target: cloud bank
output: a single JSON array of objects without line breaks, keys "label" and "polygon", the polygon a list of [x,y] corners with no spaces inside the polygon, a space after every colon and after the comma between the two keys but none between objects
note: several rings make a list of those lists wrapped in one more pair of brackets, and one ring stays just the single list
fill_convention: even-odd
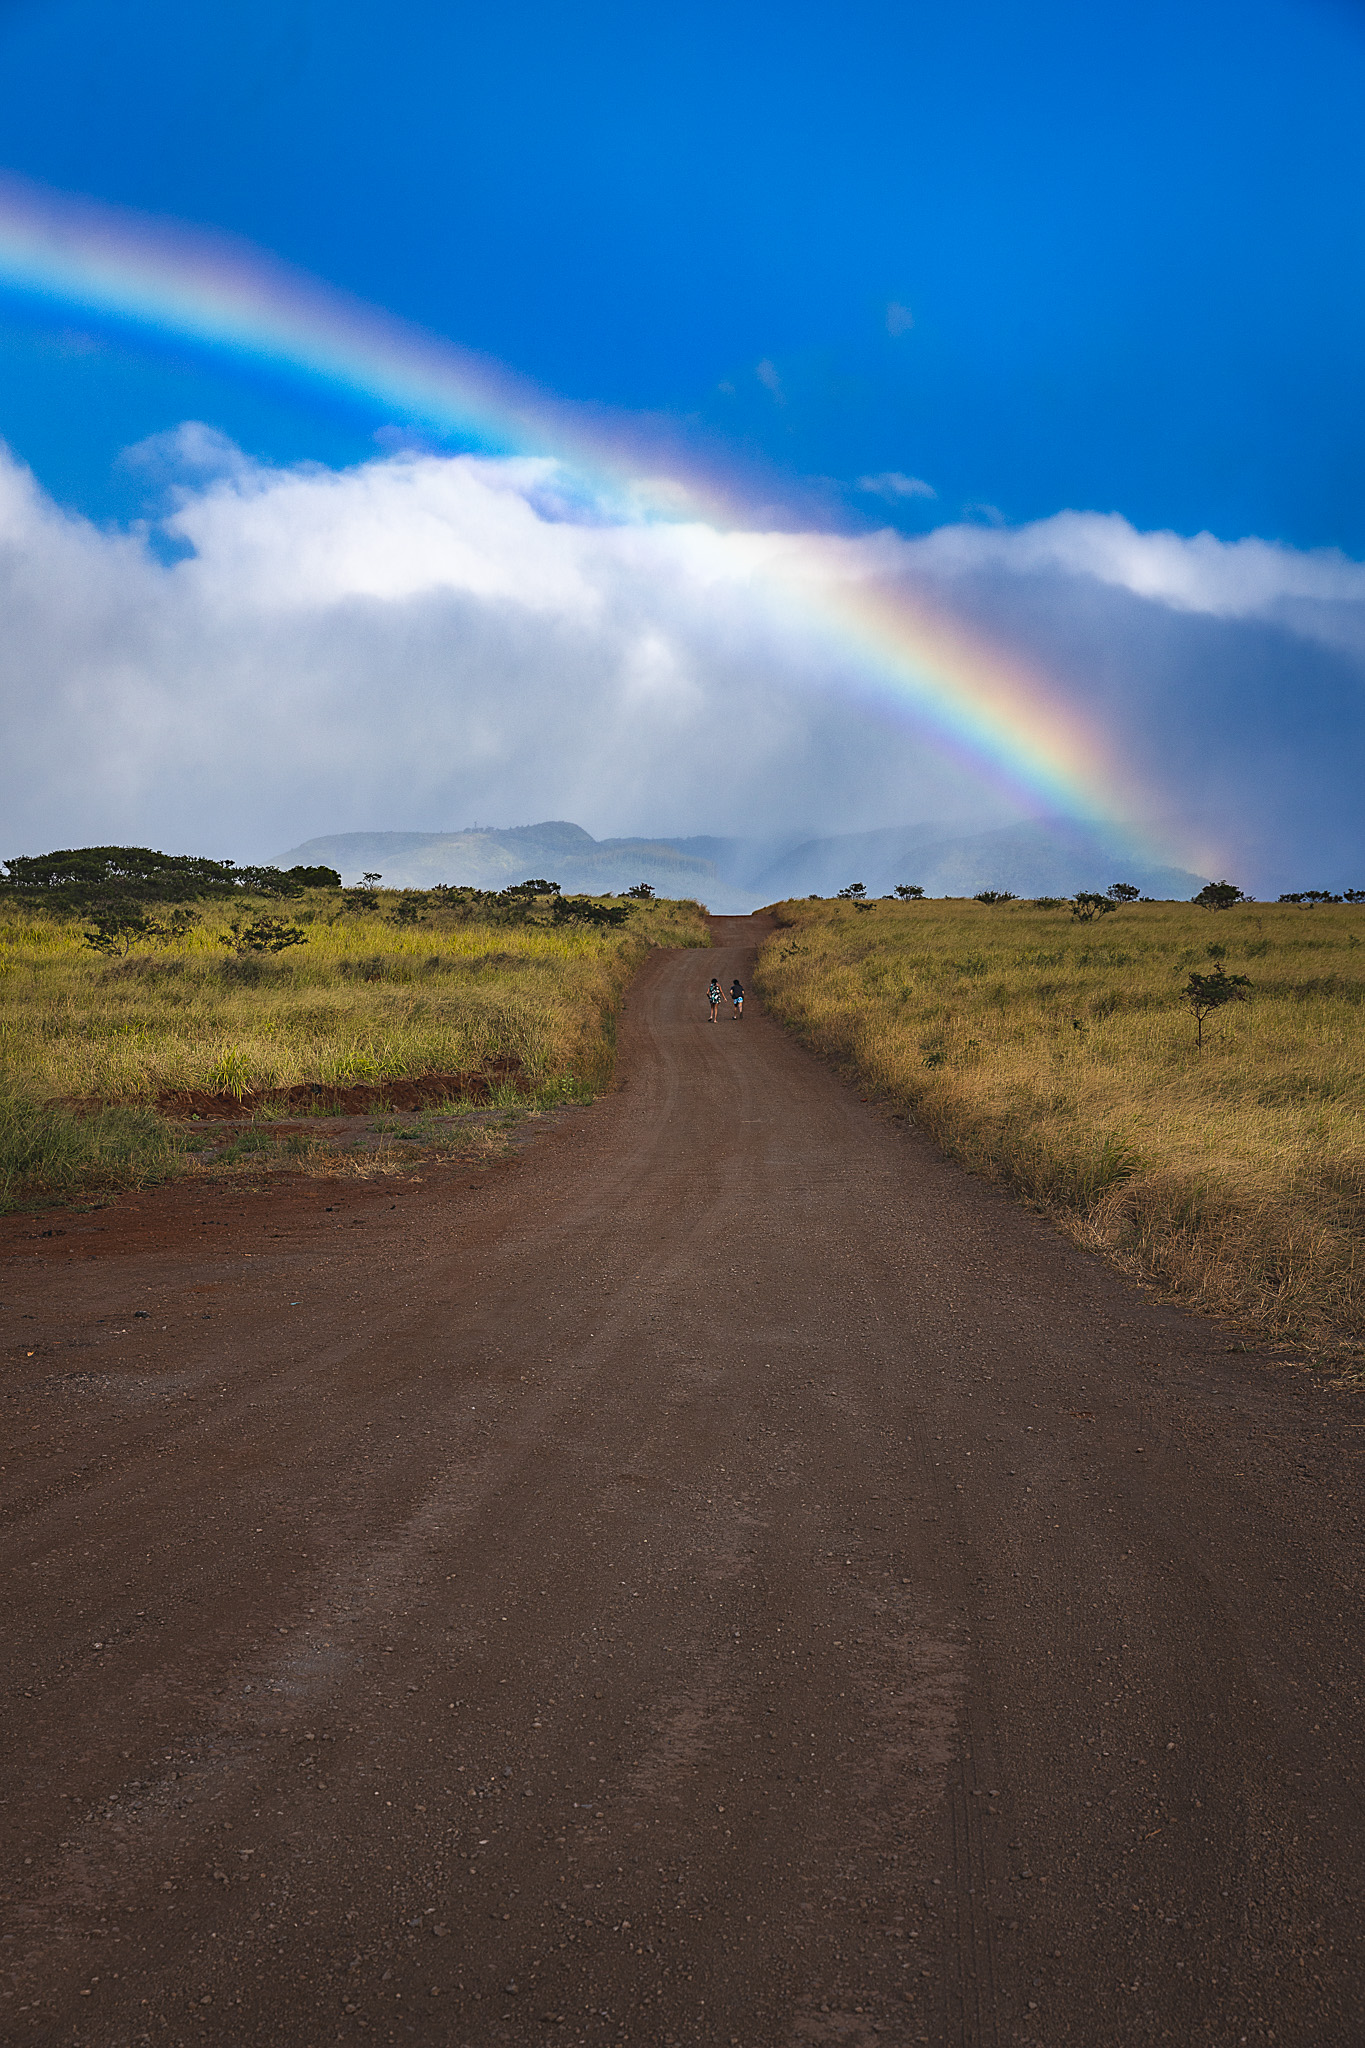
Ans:
[{"label": "cloud bank", "polygon": [[[260,858],[320,832],[574,818],[595,833],[840,831],[927,818],[965,826],[1010,823],[1024,808],[829,661],[784,611],[761,566],[785,537],[723,533],[698,524],[620,523],[568,502],[552,463],[398,454],[347,472],[265,469],[193,423],[125,457],[163,494],[158,516],[136,531],[105,531],[59,508],[11,457],[0,458],[0,708],[7,740],[0,763],[0,855],[115,839]],[[1064,701],[1101,725],[1153,797],[1164,846],[1261,889],[1365,882],[1365,847],[1356,794],[1365,757],[1365,567],[1336,554],[1303,555],[1265,542],[1139,534],[1116,516],[1068,513],[1024,529],[942,528],[918,540],[878,533],[840,543],[878,575],[918,589],[1046,670]]]}]

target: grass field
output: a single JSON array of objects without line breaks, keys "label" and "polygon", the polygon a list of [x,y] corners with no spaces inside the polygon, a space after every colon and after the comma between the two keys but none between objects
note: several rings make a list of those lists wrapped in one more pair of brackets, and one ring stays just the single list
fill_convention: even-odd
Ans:
[{"label": "grass field", "polygon": [[[1274,1339],[1352,1344],[1365,1337],[1365,1031],[1365,908],[1244,905],[1219,913],[1173,903],[1136,904],[1083,924],[1066,909],[956,901],[855,905],[798,901],[777,907],[781,928],[762,950],[756,984],[767,1005],[811,1046],[911,1115],[917,1125],[965,1165],[1050,1209],[1084,1241],[1169,1294]],[[1218,963],[1251,981],[1249,1001],[1230,1003],[1205,1020],[1203,1053],[1196,1051],[1194,1018],[1179,994],[1191,972],[1210,973]]]},{"label": "grass field", "polygon": [[[198,1089],[247,1096],[312,1081],[338,1085],[480,1070],[496,1059],[516,1061],[521,1077],[500,1090],[508,1102],[586,1100],[611,1079],[619,997],[649,946],[709,943],[699,906],[676,902],[637,903],[619,929],[480,919],[459,908],[422,907],[415,921],[399,921],[416,907],[393,892],[378,891],[368,906],[340,892],[312,891],[293,903],[199,903],[188,931],[166,943],[136,943],[125,957],[101,957],[83,939],[91,920],[26,913],[11,900],[0,904],[0,1204],[32,1193],[135,1184],[173,1170],[182,1154],[174,1131],[154,1107],[167,1089]],[[275,955],[236,954],[230,924],[264,909],[302,930],[307,941]]]}]

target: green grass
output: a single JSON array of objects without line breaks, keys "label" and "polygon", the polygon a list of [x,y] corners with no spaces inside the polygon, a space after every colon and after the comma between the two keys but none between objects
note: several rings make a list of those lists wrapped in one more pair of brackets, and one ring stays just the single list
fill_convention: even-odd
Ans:
[{"label": "green grass", "polygon": [[[813,1047],[904,1110],[953,1157],[1054,1212],[1079,1238],[1171,1295],[1276,1339],[1360,1340],[1365,1330],[1365,909],[1249,905],[1216,914],[1177,904],[1132,905],[1090,924],[1028,905],[933,901],[869,909],[813,902],[779,905],[780,931],[763,947],[756,984],[767,1005]],[[1216,960],[1252,981],[1251,1000],[1226,1006],[1206,1020],[1202,1055],[1180,991],[1192,970],[1207,973]]]},{"label": "green grass", "polygon": [[9,1086],[0,1085],[0,1214],[17,1206],[24,1196],[38,1190],[50,1198],[59,1198],[95,1187],[137,1188],[166,1178],[181,1166],[183,1147],[173,1127],[151,1110],[117,1106],[84,1116],[62,1106],[44,1105]]},{"label": "green grass", "polygon": [[625,926],[606,928],[478,920],[459,908],[425,908],[420,923],[397,923],[398,895],[380,891],[369,910],[335,892],[314,892],[286,909],[308,941],[275,956],[239,958],[221,942],[249,905],[199,904],[197,922],[178,940],[137,945],[124,958],[104,958],[84,943],[85,920],[23,911],[10,896],[0,906],[0,1203],[100,1186],[134,1186],[176,1169],[182,1148],[154,1104],[165,1090],[193,1088],[242,1096],[312,1081],[338,1085],[480,1069],[499,1057],[516,1059],[523,1078],[494,1092],[494,1103],[509,1106],[587,1099],[609,1083],[614,1063],[616,1013],[623,990],[651,946],[709,944],[704,915],[695,903],[633,903]]}]

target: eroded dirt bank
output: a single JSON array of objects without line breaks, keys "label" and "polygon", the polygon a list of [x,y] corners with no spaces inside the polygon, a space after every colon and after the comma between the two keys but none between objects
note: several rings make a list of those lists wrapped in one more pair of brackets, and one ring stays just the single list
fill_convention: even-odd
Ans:
[{"label": "eroded dirt bank", "polygon": [[889,1124],[758,1015],[707,1025],[705,981],[747,971],[748,921],[716,921],[724,951],[656,956],[629,997],[618,1091],[504,1166],[382,1188],[305,1181],[261,1197],[174,1187],[94,1215],[0,1225],[5,1513],[4,2039],[88,2043],[744,2043],[1334,2043],[1365,2039],[1358,1405],[1228,1350],[1225,1334],[1154,1304]]}]

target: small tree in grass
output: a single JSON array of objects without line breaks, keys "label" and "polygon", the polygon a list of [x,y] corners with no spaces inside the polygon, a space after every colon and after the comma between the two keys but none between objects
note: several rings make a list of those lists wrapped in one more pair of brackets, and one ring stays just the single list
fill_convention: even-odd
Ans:
[{"label": "small tree in grass", "polygon": [[986,905],[993,905],[1017,901],[1016,893],[1006,890],[999,891],[988,889],[977,893],[973,900]]},{"label": "small tree in grass", "polygon": [[92,927],[83,932],[84,943],[105,956],[125,956],[137,942],[158,936],[158,925],[145,911],[133,903],[98,905],[91,913]]},{"label": "small tree in grass", "polygon": [[186,907],[179,907],[162,919],[154,918],[134,903],[126,901],[99,904],[91,911],[92,927],[83,933],[84,943],[106,956],[126,956],[134,944],[147,939],[167,944],[182,937],[197,920],[198,913]]},{"label": "small tree in grass", "polygon": [[1080,921],[1092,921],[1097,917],[1116,911],[1117,903],[1108,896],[1096,892],[1084,891],[1078,893],[1069,901],[1073,919]]},{"label": "small tree in grass", "polygon": [[848,900],[859,902],[866,898],[866,885],[861,882],[855,882],[840,889],[837,893],[837,900]]},{"label": "small tree in grass", "polygon": [[415,890],[404,890],[400,896],[390,921],[401,928],[414,928],[419,924],[425,911],[430,907],[427,893]]},{"label": "small tree in grass", "polygon": [[308,942],[308,935],[299,927],[273,916],[262,914],[248,921],[234,920],[229,933],[220,935],[220,943],[233,949],[239,957],[276,953]]},{"label": "small tree in grass", "polygon": [[1247,1000],[1251,984],[1245,975],[1227,975],[1220,962],[1210,974],[1192,972],[1181,996],[1191,1005],[1196,1022],[1198,1050],[1202,1051],[1202,1026],[1205,1016],[1230,1002]]},{"label": "small tree in grass", "polygon": [[1238,887],[1226,880],[1206,884],[1191,900],[1194,904],[1217,911],[1229,909],[1238,903],[1249,900]]},{"label": "small tree in grass", "polygon": [[628,889],[627,894],[629,898],[641,901],[650,901],[654,899],[655,893],[654,887],[646,882],[640,882]]},{"label": "small tree in grass", "polygon": [[1134,885],[1122,882],[1115,882],[1110,885],[1106,894],[1116,904],[1126,904],[1138,901],[1141,895],[1140,889]]},{"label": "small tree in grass", "polygon": [[897,898],[903,901],[916,900],[922,900],[925,896],[925,889],[919,885],[901,884],[895,885],[894,893]]},{"label": "small tree in grass", "polygon": [[511,885],[499,892],[492,900],[506,911],[514,921],[538,922],[537,915],[546,898],[557,900],[561,892],[559,883],[545,878],[528,878],[519,884]]},{"label": "small tree in grass", "polygon": [[366,912],[376,912],[380,906],[376,888],[383,876],[376,872],[366,871],[358,882],[346,888],[344,894],[348,908]]}]

